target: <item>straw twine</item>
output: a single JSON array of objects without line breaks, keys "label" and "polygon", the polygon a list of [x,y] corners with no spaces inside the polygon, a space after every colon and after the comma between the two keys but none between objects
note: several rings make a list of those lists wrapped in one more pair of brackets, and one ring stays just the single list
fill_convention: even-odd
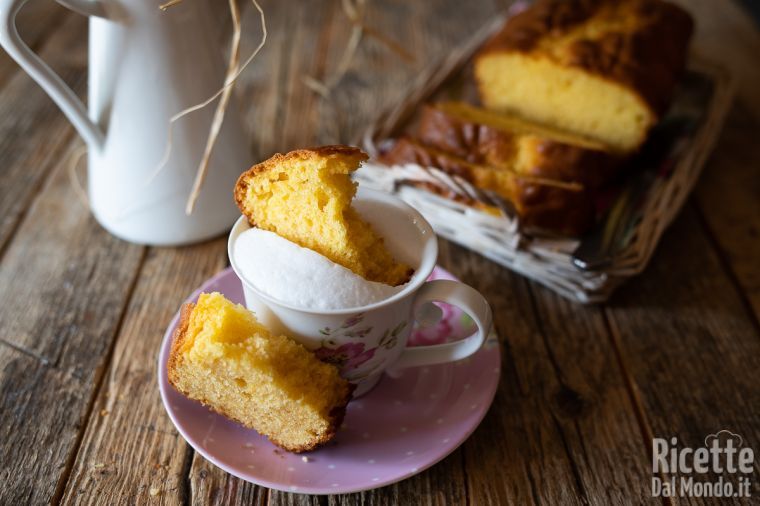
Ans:
[{"label": "straw twine", "polygon": [[[161,159],[144,183],[146,187],[151,184],[168,163],[173,149],[173,132],[174,124],[187,115],[206,107],[219,98],[212,121],[201,161],[196,172],[191,192],[186,202],[185,213],[191,215],[207,174],[209,162],[222,125],[233,87],[239,77],[264,46],[267,38],[267,32],[265,15],[257,0],[251,0],[259,14],[262,28],[262,37],[260,43],[242,65],[240,65],[240,51],[241,25],[239,8],[235,0],[228,0],[233,30],[230,47],[230,55],[224,85],[206,100],[182,110],[169,119],[166,148]],[[323,81],[310,76],[305,76],[301,79],[305,85],[325,99],[329,99],[332,90],[342,79],[350,67],[362,37],[365,34],[375,39],[408,63],[415,63],[415,57],[398,43],[364,22],[367,0],[340,0],[343,11],[352,24],[351,34],[333,75]],[[87,147],[83,146],[73,151],[69,159],[68,168],[69,176],[78,197],[86,207],[90,206],[86,191],[77,173],[77,168],[81,159],[87,151]],[[170,0],[158,6],[163,12],[185,0]]]},{"label": "straw twine", "polygon": [[[226,75],[225,83],[219,90],[206,100],[200,103],[182,110],[170,118],[166,150],[162,159],[154,172],[148,180],[148,184],[158,175],[168,161],[171,154],[173,125],[181,118],[205,107],[221,96],[210,129],[204,153],[198,168],[191,193],[187,202],[185,211],[189,216],[192,212],[207,172],[211,154],[222,124],[233,86],[238,78],[265,45],[267,37],[266,21],[264,13],[257,0],[250,0],[259,13],[262,27],[262,38],[258,46],[240,67],[239,62],[239,50],[241,30],[239,11],[235,0],[229,0],[230,11],[233,23],[233,34],[230,52],[230,58]],[[160,6],[163,11],[184,0],[172,0]]]},{"label": "straw twine", "polygon": [[[188,216],[192,213],[206,176],[211,155],[221,128],[234,84],[242,73],[258,54],[265,44],[267,37],[267,32],[265,15],[257,0],[251,0],[259,14],[262,28],[262,37],[260,43],[242,65],[240,65],[240,53],[241,25],[239,8],[235,0],[229,0],[229,5],[233,29],[230,48],[230,56],[223,86],[207,99],[202,102],[189,107],[173,115],[169,121],[166,147],[161,160],[144,183],[147,187],[163,169],[169,161],[173,147],[173,127],[175,123],[185,116],[206,107],[219,97],[220,99],[214,114],[203,155],[198,167],[191,192],[186,203],[185,212]],[[69,178],[78,197],[86,207],[90,207],[89,199],[77,172],[77,168],[81,159],[87,151],[87,146],[81,146],[72,152],[67,165]],[[159,6],[163,12],[184,0],[171,0]],[[122,210],[121,215],[125,214]]]},{"label": "straw twine", "polygon": [[341,4],[343,11],[352,25],[352,30],[347,44],[338,63],[336,72],[324,81],[308,75],[302,77],[302,82],[310,89],[324,98],[329,99],[332,90],[342,79],[348,70],[357,50],[362,37],[364,33],[378,41],[395,53],[404,61],[411,64],[415,62],[415,57],[398,43],[364,22],[367,4],[367,0],[342,0]]}]

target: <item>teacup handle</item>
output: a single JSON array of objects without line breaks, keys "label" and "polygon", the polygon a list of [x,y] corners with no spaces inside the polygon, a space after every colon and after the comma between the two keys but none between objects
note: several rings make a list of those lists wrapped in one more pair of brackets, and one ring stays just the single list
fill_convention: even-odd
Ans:
[{"label": "teacup handle", "polygon": [[415,316],[424,304],[431,302],[444,302],[458,307],[470,316],[477,326],[477,330],[474,334],[463,340],[445,344],[411,347],[405,349],[393,368],[399,368],[439,364],[463,359],[477,352],[482,346],[490,330],[492,321],[492,315],[490,307],[484,297],[474,289],[463,283],[450,280],[433,280],[425,283],[418,292],[413,307]]}]

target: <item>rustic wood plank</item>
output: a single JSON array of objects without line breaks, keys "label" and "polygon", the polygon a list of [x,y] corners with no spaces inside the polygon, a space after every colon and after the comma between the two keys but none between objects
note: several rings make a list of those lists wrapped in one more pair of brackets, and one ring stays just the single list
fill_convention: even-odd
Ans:
[{"label": "rustic wood plank", "polygon": [[491,410],[481,426],[464,446],[471,504],[616,504],[645,501],[649,484],[646,469],[649,461],[625,378],[618,365],[600,309],[580,307],[461,247],[450,245],[451,255],[445,265],[463,280],[483,293],[490,302],[502,344],[502,379]]},{"label": "rustic wood plank", "polygon": [[[441,240],[441,264],[487,297],[492,308],[495,326],[502,346],[502,374],[494,402],[483,423],[464,446],[471,504],[539,504],[543,501],[564,502],[568,504],[581,504],[576,483],[572,477],[575,464],[568,456],[546,401],[550,394],[543,391],[556,390],[557,381],[535,322],[535,312],[527,284],[517,275],[495,265],[486,263],[479,257],[460,247]],[[552,477],[548,480],[558,487],[544,487],[545,477]],[[520,356],[529,358],[520,362]]]},{"label": "rustic wood plank", "polygon": [[[739,434],[755,449],[760,438],[760,392],[757,388],[757,372],[760,368],[760,333],[741,302],[738,290],[727,277],[716,253],[701,232],[700,223],[692,206],[688,206],[666,235],[646,272],[622,288],[606,310],[616,342],[646,414],[648,424],[654,437],[678,437],[681,446],[701,447],[705,437],[723,428]],[[687,502],[710,505],[710,499],[700,500],[694,498]],[[758,483],[754,480],[754,495],[758,494]]]},{"label": "rustic wood plank", "polygon": [[748,15],[737,0],[718,2],[710,0],[672,0],[688,10],[695,17],[696,25],[692,45],[693,52],[720,63],[729,69],[737,77],[738,95],[745,106],[751,110],[755,117],[760,117],[760,96],[757,92],[760,81],[760,68],[757,64],[757,55],[760,48],[760,32],[753,18]]},{"label": "rustic wood plank", "polygon": [[[50,501],[65,478],[70,460],[77,447],[83,423],[91,407],[94,391],[99,383],[143,254],[143,248],[123,243],[102,230],[78,201],[70,185],[63,163],[59,163],[34,205],[29,210],[12,243],[7,249],[0,267],[0,354],[3,365],[0,377],[0,440],[13,443],[0,445],[0,467],[5,481],[0,489],[0,504],[36,504]],[[20,351],[28,358],[17,357]]]},{"label": "rustic wood plank", "polygon": [[552,410],[564,434],[564,440],[571,454],[579,461],[576,477],[587,494],[590,504],[646,503],[648,498],[647,488],[649,475],[646,471],[650,460],[642,440],[642,429],[638,420],[640,414],[628,388],[626,376],[618,363],[614,347],[610,345],[609,334],[601,309],[593,307],[580,307],[539,285],[531,284],[536,303],[539,327],[545,340],[546,346],[559,378],[559,387],[551,397]]},{"label": "rustic wood plank", "polygon": [[[48,469],[55,469],[55,464],[66,462],[68,455],[66,449],[76,440],[76,431],[64,429],[63,434],[22,428],[30,424],[29,417],[38,415],[32,411],[40,405],[39,395],[43,384],[51,385],[51,390],[57,390],[56,397],[46,395],[45,402],[55,403],[55,414],[69,418],[71,413],[81,409],[76,388],[67,388],[70,381],[65,372],[48,367],[35,357],[16,349],[0,344],[0,412],[2,416],[0,423],[0,435],[4,444],[0,447],[0,477],[4,485],[0,497],[4,504],[26,504],[41,503],[50,498],[55,488],[55,478],[51,479],[52,483],[45,483],[47,477],[35,471],[38,466]],[[35,420],[35,424],[40,423],[53,424],[52,415],[43,416]],[[22,449],[22,445],[32,448],[38,448],[38,452],[29,452]],[[50,452],[46,456],[42,449]],[[62,424],[57,423],[59,430]],[[5,443],[13,440],[12,444]]]},{"label": "rustic wood plank", "polygon": [[255,505],[262,506],[269,503],[270,490],[265,488],[252,485],[231,475],[212,464],[196,453],[193,459],[189,475],[191,498],[190,504],[199,506],[216,505],[223,506],[236,504]]},{"label": "rustic wood plank", "polygon": [[[73,129],[58,108],[36,84],[24,72],[12,72],[11,76],[2,89],[0,104],[0,165],[3,169],[0,173],[0,254],[12,235],[52,167],[59,165],[74,134]],[[86,28],[86,19],[71,13],[43,46],[41,54],[79,94],[83,93],[86,84],[86,40],[82,35]]]},{"label": "rustic wood plank", "polygon": [[193,453],[175,429],[165,412],[157,389],[156,358],[165,329],[182,300],[206,279],[226,265],[226,238],[218,239],[187,248],[150,248],[127,311],[127,315],[116,342],[112,361],[92,412],[65,493],[64,502],[80,504],[141,504],[151,500],[165,504],[181,504],[190,498],[190,491],[186,479]]},{"label": "rustic wood plank", "polygon": [[[758,266],[760,255],[760,164],[760,145],[757,141],[760,136],[760,116],[754,116],[739,102],[732,110],[710,161],[706,167],[695,192],[695,199],[701,219],[721,254],[722,260],[731,272],[756,320],[760,318],[760,270]],[[757,85],[760,89],[760,80]]]},{"label": "rustic wood plank", "polygon": [[[302,82],[302,76],[312,71],[316,62],[321,61],[318,50],[323,52],[324,41],[331,25],[326,21],[337,7],[337,2],[303,2],[296,6],[286,6],[278,2],[272,0],[260,2],[266,16],[268,35],[266,45],[239,80],[237,90],[238,100],[242,107],[244,121],[250,133],[252,148],[257,159],[264,159],[279,151],[287,151],[315,143],[315,131],[319,123],[315,111],[313,95]],[[242,24],[247,27],[241,42],[241,54],[250,54],[261,39],[259,13],[253,9],[245,9]],[[277,29],[287,25],[287,30]]]},{"label": "rustic wood plank", "polygon": [[26,352],[55,367],[75,367],[80,375],[93,373],[78,366],[76,356],[69,355],[72,340],[76,341],[85,329],[90,329],[106,347],[110,345],[109,337],[100,333],[121,313],[124,294],[142,255],[142,247],[125,243],[108,234],[96,223],[71,186],[66,168],[66,159],[80,144],[77,140],[66,149],[53,174],[30,209],[17,234],[5,253],[0,270],[0,326],[3,330],[2,341]]},{"label": "rustic wood plank", "polygon": [[721,252],[724,262],[729,266],[755,314],[756,319],[760,318],[760,271],[757,266],[760,255],[760,169],[757,162],[760,158],[760,146],[757,142],[760,132],[760,67],[757,63],[757,56],[760,51],[760,29],[736,2],[712,2],[708,0],[684,0],[684,5],[691,10],[697,19],[697,29],[694,42],[695,52],[719,62],[730,70],[736,78],[737,88],[736,103],[729,116],[714,153],[696,189],[696,200],[704,221]]},{"label": "rustic wood plank", "polygon": [[[437,0],[433,2],[368,2],[366,17],[373,27],[391,38],[415,57],[414,62],[406,62],[400,56],[372,37],[364,36],[348,69],[329,99],[317,101],[322,123],[317,131],[318,143],[340,142],[357,143],[370,122],[388,105],[400,101],[421,72],[444,57],[449,49],[470,37],[472,33],[503,7],[488,1],[460,2],[449,0]],[[328,79],[335,74],[350,32],[346,29],[334,29],[322,78]],[[339,10],[335,23],[345,23],[345,15]]]},{"label": "rustic wood plank", "polygon": [[[262,51],[251,72],[241,83],[246,104],[251,104],[245,119],[251,128],[255,151],[259,159],[263,159],[278,151],[286,151],[320,143],[316,138],[321,125],[316,103],[320,99],[305,86],[302,80],[303,76],[318,74],[324,62],[332,21],[340,7],[337,1],[327,3],[314,0],[289,6],[272,1],[261,4],[266,13],[268,26],[289,26],[287,31],[269,29],[267,45]],[[246,46],[254,46],[259,40],[258,28],[246,36]],[[257,12],[249,11],[245,18],[249,26],[258,24]]]},{"label": "rustic wood plank", "polygon": [[[238,80],[235,91],[235,98],[240,105],[242,118],[247,128],[251,141],[251,148],[256,160],[262,160],[270,156],[282,145],[283,116],[287,102],[285,92],[289,69],[289,56],[293,46],[289,31],[276,28],[288,25],[289,21],[284,8],[278,8],[278,2],[262,1],[260,3],[265,13],[268,30],[267,42],[261,51]],[[251,54],[261,39],[261,34],[259,14],[255,9],[244,8],[242,12],[242,26],[246,27],[242,34],[241,45],[241,54],[246,55]]]}]

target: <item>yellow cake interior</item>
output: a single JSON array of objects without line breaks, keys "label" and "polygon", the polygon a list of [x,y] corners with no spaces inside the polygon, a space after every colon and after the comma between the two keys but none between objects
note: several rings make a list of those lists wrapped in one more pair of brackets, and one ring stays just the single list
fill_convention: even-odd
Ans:
[{"label": "yellow cake interior", "polygon": [[555,126],[564,130],[569,130],[607,145],[615,151],[624,152],[634,150],[640,145],[656,118],[653,112],[638,95],[618,84],[575,68],[561,66],[544,57],[534,57],[514,52],[497,52],[480,57],[476,65],[476,71],[482,102],[489,108],[522,115],[534,121]]},{"label": "yellow cake interior", "polygon": [[201,294],[189,317],[186,329],[170,361],[170,378],[175,387],[192,398],[199,400],[225,415],[257,430],[285,448],[295,451],[310,448],[334,434],[336,428],[334,408],[344,406],[349,396],[349,384],[339,376],[337,368],[321,362],[301,345],[286,337],[273,335],[257,321],[253,314],[242,306],[231,302],[218,293]]},{"label": "yellow cake interior", "polygon": [[350,178],[350,173],[358,168],[361,159],[342,155],[321,155],[316,153],[299,156],[283,156],[275,163],[265,162],[266,168],[249,177],[241,209],[255,226],[271,231],[293,242],[317,252],[371,281],[381,282],[394,286],[405,283],[409,279],[410,267],[395,260],[385,246],[383,241],[350,205],[356,191],[356,185]]},{"label": "yellow cake interior", "polygon": [[485,125],[512,135],[518,135],[531,136],[535,138],[547,139],[584,148],[605,151],[607,148],[603,143],[554,127],[549,124],[536,123],[514,114],[505,114],[491,110],[480,108],[464,102],[438,102],[433,107],[461,120],[470,123]]},{"label": "yellow cake interior", "polygon": [[573,45],[579,41],[601,41],[609,33],[632,33],[642,25],[649,22],[647,16],[634,15],[635,4],[630,2],[609,2],[600,6],[593,18],[588,23],[581,23],[567,31],[550,32],[539,40],[536,46],[527,52],[515,51],[496,51],[482,55],[477,59],[475,71],[482,102],[489,108],[518,113],[533,121],[555,126],[601,142],[620,152],[627,152],[637,149],[644,140],[649,129],[657,120],[656,114],[636,92],[619,83],[587,71],[574,65]]}]

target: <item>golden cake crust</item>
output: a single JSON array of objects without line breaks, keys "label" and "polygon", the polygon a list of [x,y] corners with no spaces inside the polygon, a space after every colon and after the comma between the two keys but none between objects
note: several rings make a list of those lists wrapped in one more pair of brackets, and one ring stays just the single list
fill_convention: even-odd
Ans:
[{"label": "golden cake crust", "polygon": [[[592,189],[600,187],[615,175],[619,164],[619,158],[607,151],[561,141],[547,136],[498,129],[485,124],[467,120],[451,114],[436,104],[423,107],[417,135],[422,143],[448,152],[475,164],[512,167],[526,175],[566,182],[576,182]],[[528,152],[532,164],[526,167],[517,166],[514,162],[520,148]],[[521,140],[528,140],[520,145]]]},{"label": "golden cake crust", "polygon": [[[275,232],[286,239],[317,252],[368,280],[398,286],[408,282],[414,272],[413,268],[395,259],[385,246],[385,242],[351,205],[358,185],[349,176],[369,157],[361,149],[341,144],[292,151],[285,154],[278,153],[241,174],[233,191],[236,203],[251,225]],[[301,204],[305,218],[302,225],[290,223],[283,218],[291,215],[293,206]],[[341,172],[340,176],[320,180],[319,171],[326,168],[333,161]],[[274,201],[277,211],[265,212],[269,201]],[[331,189],[331,197],[326,197],[319,184]],[[262,190],[255,181],[263,182],[267,190]],[[292,194],[298,197],[284,203]],[[289,175],[286,171],[294,168],[295,172]],[[325,200],[320,204],[316,195]],[[299,173],[299,167],[308,169]],[[269,181],[270,176],[278,179]],[[313,173],[309,169],[317,169]]]},{"label": "golden cake crust", "polygon": [[[668,106],[678,78],[684,67],[689,40],[693,30],[693,21],[690,15],[678,6],[658,0],[537,0],[531,7],[509,19],[502,30],[483,46],[475,59],[496,52],[517,52],[532,56],[553,59],[562,65],[578,68],[621,85],[635,92],[658,116]],[[553,44],[563,39],[568,45],[566,51],[552,52]],[[614,20],[617,28],[594,30],[606,20]],[[585,26],[588,30],[578,30]]]},{"label": "golden cake crust", "polygon": [[[186,339],[190,320],[190,316],[195,306],[193,303],[184,303],[180,312],[180,317],[172,336],[172,342],[169,355],[167,362],[167,374],[170,384],[179,391],[177,373],[177,365],[180,359],[180,351]],[[182,395],[188,395],[185,391]]]},{"label": "golden cake crust", "polygon": [[[173,388],[185,396],[190,397],[190,393],[182,390],[179,386],[178,371],[178,365],[182,358],[181,350],[187,337],[191,314],[196,304],[192,303],[187,303],[182,306],[179,321],[172,337],[172,342],[169,356],[167,360],[167,374],[169,382]],[[308,443],[303,445],[289,445],[270,436],[266,436],[273,444],[293,453],[299,453],[311,451],[325,444],[333,439],[345,416],[347,404],[351,399],[356,385],[349,383],[345,398],[329,413],[331,423],[329,429],[320,437],[316,437]],[[218,407],[209,403],[204,399],[198,399],[203,405],[225,417],[250,428],[254,429]]]},{"label": "golden cake crust", "polygon": [[[297,159],[305,160],[314,158],[318,158],[334,156],[340,156],[354,158],[357,164],[368,160],[368,155],[360,149],[355,147],[343,145],[328,145],[319,147],[307,148],[291,151],[287,153],[276,153],[268,159],[253,166],[239,176],[233,192],[236,205],[242,209],[249,182],[254,176],[275,168],[285,161]],[[255,225],[248,216],[250,225]]]},{"label": "golden cake crust", "polygon": [[[540,184],[518,177],[513,177],[508,184],[498,189],[490,188],[514,206],[523,225],[565,235],[578,235],[588,230],[594,223],[594,205],[591,192],[584,189],[572,190],[544,184]],[[436,167],[450,174],[459,176],[478,187],[483,187],[479,182],[478,173],[489,169],[447,152],[423,144],[409,137],[400,137],[390,150],[382,154],[378,161],[388,165],[408,163]],[[424,182],[407,181],[406,185],[417,186],[447,198],[469,205],[477,205],[475,201],[456,195],[439,185],[434,185]]]}]

